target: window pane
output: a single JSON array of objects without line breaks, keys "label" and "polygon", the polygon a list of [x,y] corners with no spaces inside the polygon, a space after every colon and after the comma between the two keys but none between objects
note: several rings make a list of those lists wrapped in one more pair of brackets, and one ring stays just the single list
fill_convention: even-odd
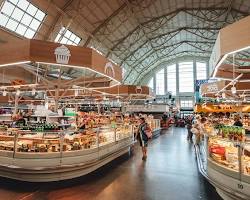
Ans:
[{"label": "window pane", "polygon": [[207,67],[205,62],[197,62],[196,64],[197,80],[207,79]]},{"label": "window pane", "polygon": [[33,30],[37,30],[39,28],[40,22],[38,20],[34,19],[33,19],[30,25],[30,26]]},{"label": "window pane", "polygon": [[184,63],[179,63],[179,92],[194,92],[194,85],[193,68],[193,62],[182,62]]},{"label": "window pane", "polygon": [[[57,36],[56,37],[55,42],[59,42],[63,44],[76,45],[78,45],[80,43],[81,39],[80,37],[79,37],[71,31],[70,30],[66,30],[65,32],[65,27],[62,27]],[[63,37],[58,36],[60,35]]]},{"label": "window pane", "polygon": [[27,10],[27,14],[28,13],[32,16],[34,16],[36,13],[38,9],[34,6],[31,4],[30,4]]},{"label": "window pane", "polygon": [[26,10],[29,5],[29,2],[26,0],[19,0],[18,4],[17,5],[18,7],[24,10]]},{"label": "window pane", "polygon": [[20,35],[24,35],[24,34],[27,29],[26,27],[20,24],[19,24],[16,30],[16,32],[20,34]]},{"label": "window pane", "polygon": [[5,13],[6,15],[11,16],[12,13],[15,7],[14,6],[14,5],[6,1],[5,2],[1,10],[1,12]]},{"label": "window pane", "polygon": [[82,39],[78,37],[77,36],[74,42],[74,43],[79,44],[81,40]]},{"label": "window pane", "polygon": [[160,71],[156,73],[156,94],[159,95],[165,95],[165,84],[164,84],[165,82],[164,69],[160,70]]},{"label": "window pane", "polygon": [[27,14],[25,14],[22,19],[21,22],[22,23],[27,26],[29,26],[32,20],[32,17]]},{"label": "window pane", "polygon": [[193,108],[193,100],[181,100],[180,103],[181,108]]},{"label": "window pane", "polygon": [[148,84],[148,88],[149,87],[152,89],[154,89],[154,81],[153,77],[152,77],[149,82]]},{"label": "window pane", "polygon": [[65,44],[67,44],[68,39],[64,37],[62,38],[60,43]]},{"label": "window pane", "polygon": [[4,14],[0,14],[0,25],[2,26],[6,26],[7,20],[8,22],[8,16],[7,18]]},{"label": "window pane", "polygon": [[9,20],[6,26],[7,28],[13,31],[15,31],[18,24],[17,22],[13,20]]},{"label": "window pane", "polygon": [[33,36],[35,35],[35,32],[33,30],[29,29],[28,29],[25,34],[25,38],[26,37],[30,39],[34,37]]},{"label": "window pane", "polygon": [[17,19],[15,20],[20,21],[24,13],[24,12],[19,9],[20,8],[15,8],[15,9],[12,15],[14,19]]},{"label": "window pane", "polygon": [[38,10],[35,17],[40,21],[44,21],[43,20],[45,16],[45,13],[41,12],[43,11]]},{"label": "window pane", "polygon": [[173,65],[167,66],[167,91],[171,93],[172,95],[176,95],[176,66],[175,64]]},{"label": "window pane", "polygon": [[55,40],[55,42],[58,42],[59,38],[60,40],[61,34],[58,34]]}]

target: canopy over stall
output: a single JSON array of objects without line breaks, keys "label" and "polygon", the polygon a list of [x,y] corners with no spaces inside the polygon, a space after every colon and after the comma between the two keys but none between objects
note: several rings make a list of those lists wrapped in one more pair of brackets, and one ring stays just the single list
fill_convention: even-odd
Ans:
[{"label": "canopy over stall", "polygon": [[[62,45],[57,43],[35,40],[23,40],[13,43],[1,44],[0,53],[0,76],[1,90],[4,96],[8,93],[18,94],[17,96],[28,91],[33,91],[33,95],[37,91],[48,91],[53,98],[57,101],[69,90],[90,89],[110,88],[120,84],[122,80],[122,72],[121,68],[90,48],[72,46],[68,45]],[[59,92],[63,90],[63,94]]]},{"label": "canopy over stall", "polygon": [[[216,96],[224,96],[223,99],[226,96],[231,97],[235,99],[244,98],[248,100],[247,98],[250,94],[250,88],[249,84],[250,80],[250,16],[243,19],[220,30],[219,34],[216,41],[213,51],[211,55],[209,63],[212,74],[210,75],[214,78],[225,81],[224,83],[225,85],[217,91],[211,92]],[[208,95],[208,93],[205,94]]]}]

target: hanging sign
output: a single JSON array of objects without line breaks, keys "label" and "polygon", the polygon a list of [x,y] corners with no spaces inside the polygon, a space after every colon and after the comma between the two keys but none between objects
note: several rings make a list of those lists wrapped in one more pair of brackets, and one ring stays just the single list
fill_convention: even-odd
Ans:
[{"label": "hanging sign", "polygon": [[225,86],[225,81],[223,80],[224,81],[219,81],[211,83],[206,83],[201,85],[200,90],[201,95],[214,93],[218,92],[224,88]]}]

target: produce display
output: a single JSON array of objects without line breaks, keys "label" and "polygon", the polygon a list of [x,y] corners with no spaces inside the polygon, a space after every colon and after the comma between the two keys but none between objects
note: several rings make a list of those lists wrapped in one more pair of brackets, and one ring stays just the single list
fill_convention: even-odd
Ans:
[{"label": "produce display", "polygon": [[214,129],[218,129],[218,134],[224,138],[228,138],[230,140],[239,141],[243,141],[245,134],[245,129],[241,127],[234,126],[218,125],[214,127],[216,128]]}]

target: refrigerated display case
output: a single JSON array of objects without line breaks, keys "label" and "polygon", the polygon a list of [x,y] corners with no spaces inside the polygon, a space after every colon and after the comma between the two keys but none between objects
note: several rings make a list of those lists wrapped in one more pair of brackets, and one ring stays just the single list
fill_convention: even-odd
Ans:
[{"label": "refrigerated display case", "polygon": [[232,200],[245,200],[250,199],[250,172],[249,168],[250,164],[250,141],[247,137],[242,140],[238,140],[230,139],[230,137],[223,137],[214,132],[214,133],[205,134],[200,146],[196,146],[196,153],[200,171],[215,187],[218,192],[223,199]]},{"label": "refrigerated display case", "polygon": [[37,182],[42,182],[55,181],[69,179],[87,174],[102,166],[129,151],[134,142],[134,137],[132,125],[119,125],[115,128],[109,125],[105,125],[104,127],[89,129],[80,132],[76,131],[39,132],[26,131],[21,133],[17,130],[1,132],[0,135],[0,176],[24,181]]}]

